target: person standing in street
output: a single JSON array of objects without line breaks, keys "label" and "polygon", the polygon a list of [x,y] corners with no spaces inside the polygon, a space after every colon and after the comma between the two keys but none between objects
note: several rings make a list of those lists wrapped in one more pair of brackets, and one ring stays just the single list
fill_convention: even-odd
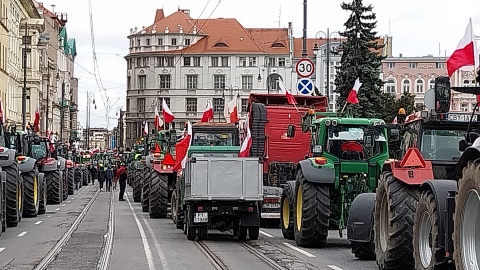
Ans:
[{"label": "person standing in street", "polygon": [[114,173],[110,165],[109,164],[105,172],[106,190],[108,191],[112,191],[112,181],[114,177]]},{"label": "person standing in street", "polygon": [[98,182],[98,171],[96,167],[97,166],[91,165],[90,172],[92,179],[92,186],[95,182],[96,179]]},{"label": "person standing in street", "polygon": [[101,165],[99,165],[98,178],[99,185],[100,189],[100,191],[103,191],[104,190],[103,187],[105,180],[105,171],[103,166]]},{"label": "person standing in street", "polygon": [[128,173],[125,167],[125,164],[122,163],[120,166],[121,167],[117,170],[116,177],[115,177],[119,183],[120,187],[119,196],[119,201],[125,201],[124,196],[125,191],[126,187],[127,177],[127,173]]}]

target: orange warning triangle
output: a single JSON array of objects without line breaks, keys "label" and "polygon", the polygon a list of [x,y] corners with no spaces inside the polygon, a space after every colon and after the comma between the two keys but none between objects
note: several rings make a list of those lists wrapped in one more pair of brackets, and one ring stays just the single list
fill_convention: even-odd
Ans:
[{"label": "orange warning triangle", "polygon": [[418,148],[409,148],[406,153],[400,164],[401,167],[418,167],[422,168],[426,167],[426,163]]},{"label": "orange warning triangle", "polygon": [[167,153],[164,158],[162,162],[162,165],[173,165],[171,166],[175,165],[175,161],[173,157],[170,153]]},{"label": "orange warning triangle", "polygon": [[154,153],[161,153],[161,150],[158,143],[156,143]]}]

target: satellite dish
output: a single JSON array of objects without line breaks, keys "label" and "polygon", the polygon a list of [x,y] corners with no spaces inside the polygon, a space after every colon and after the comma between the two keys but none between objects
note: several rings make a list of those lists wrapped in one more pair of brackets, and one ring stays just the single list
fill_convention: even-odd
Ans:
[{"label": "satellite dish", "polygon": [[428,90],[427,91],[424,96],[424,103],[425,107],[430,110],[435,109],[435,92],[433,88]]}]

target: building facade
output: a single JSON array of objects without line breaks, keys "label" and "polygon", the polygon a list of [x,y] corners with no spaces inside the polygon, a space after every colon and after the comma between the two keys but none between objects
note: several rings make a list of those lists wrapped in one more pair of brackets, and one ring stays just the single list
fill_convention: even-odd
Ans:
[{"label": "building facade", "polygon": [[[109,133],[108,129],[104,128],[90,128],[89,130],[90,134],[89,139],[89,145],[82,145],[83,149],[87,149],[98,148],[102,150],[109,148],[110,144],[109,137]],[[83,138],[85,138],[87,134],[87,130],[83,128]]]},{"label": "building facade", "polygon": [[280,91],[278,81],[282,79],[287,88],[293,86],[292,60],[293,56],[292,46],[293,40],[291,24],[286,28],[273,28],[269,29],[245,28],[235,19],[220,18],[207,20],[191,18],[189,10],[179,10],[166,17],[160,8],[156,13],[154,24],[142,29],[131,29],[129,38],[130,52],[126,57],[127,65],[127,93],[125,118],[126,128],[126,146],[130,146],[141,136],[145,121],[153,123],[155,106],[161,111],[162,98],[166,101],[176,118],[174,124],[199,120],[208,102],[213,102],[215,121],[224,121],[224,104],[232,99],[237,99],[239,111],[245,113],[248,95],[252,92],[276,93]]},{"label": "building facade", "polygon": [[9,86],[9,80],[8,69],[9,63],[8,59],[9,51],[9,27],[8,29],[9,24],[8,20],[9,16],[10,4],[10,0],[0,0],[0,6],[1,10],[0,12],[1,16],[0,21],[0,80],[0,101],[2,102],[3,116],[5,119],[5,113],[8,113],[8,109],[6,109],[6,103],[10,100],[7,99]]},{"label": "building facade", "polygon": [[[430,89],[434,88],[435,78],[439,76],[447,76],[446,62],[448,57],[435,57],[431,55],[423,57],[404,57],[401,55],[398,57],[389,57],[384,60],[382,66],[383,70],[382,75],[385,82],[384,87],[384,92],[400,97],[404,92],[408,92],[415,96],[415,101],[416,105],[423,105],[425,93]],[[476,96],[469,94],[464,94],[452,90],[452,98],[451,111],[469,111],[473,110],[476,100]],[[457,71],[451,77],[451,86],[475,86],[475,75],[474,71]]]}]

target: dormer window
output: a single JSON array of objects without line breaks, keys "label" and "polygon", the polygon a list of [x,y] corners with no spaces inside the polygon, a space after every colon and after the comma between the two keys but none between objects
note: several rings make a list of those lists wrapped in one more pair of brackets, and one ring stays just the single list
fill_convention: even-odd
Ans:
[{"label": "dormer window", "polygon": [[273,43],[271,47],[281,48],[286,46],[282,43],[277,42]]},{"label": "dormer window", "polygon": [[226,43],[222,42],[218,42],[213,46],[216,47],[228,47],[228,45]]},{"label": "dormer window", "polygon": [[188,46],[191,44],[190,39],[185,39],[185,45]]}]

